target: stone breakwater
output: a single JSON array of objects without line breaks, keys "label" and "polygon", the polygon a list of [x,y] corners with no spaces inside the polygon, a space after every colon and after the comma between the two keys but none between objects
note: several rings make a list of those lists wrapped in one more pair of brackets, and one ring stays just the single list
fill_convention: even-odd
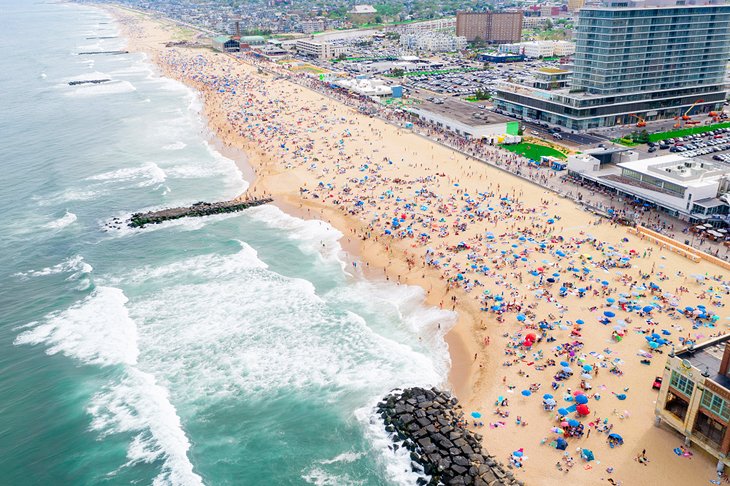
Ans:
[{"label": "stone breakwater", "polygon": [[448,485],[499,486],[516,485],[523,486],[522,482],[515,479],[512,472],[506,469],[481,447],[481,435],[472,433],[464,427],[464,415],[458,400],[446,392],[434,389],[411,388],[401,391],[395,391],[383,399],[376,408],[394,442],[394,448],[404,447],[410,451],[413,470],[431,477],[430,482],[425,479],[419,479],[418,485]]},{"label": "stone breakwater", "polygon": [[[144,213],[133,213],[127,225],[133,228],[141,228],[148,224],[158,224],[165,221],[188,217],[199,217],[241,211],[251,207],[258,206],[272,202],[273,198],[261,198],[257,199],[225,201],[212,203],[202,202],[196,203],[189,207],[185,207],[166,209]],[[120,220],[114,220],[111,226],[117,228]]]}]

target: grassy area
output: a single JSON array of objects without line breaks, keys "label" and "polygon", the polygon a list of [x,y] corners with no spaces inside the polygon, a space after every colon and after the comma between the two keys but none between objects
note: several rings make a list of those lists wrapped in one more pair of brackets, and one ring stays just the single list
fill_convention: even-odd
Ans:
[{"label": "grassy area", "polygon": [[639,145],[641,145],[640,144],[628,138],[615,138],[617,139],[612,139],[611,142],[622,145],[628,147],[635,147]]},{"label": "grassy area", "polygon": [[724,122],[711,125],[696,126],[689,128],[675,130],[664,132],[649,134],[648,138],[650,142],[655,142],[671,138],[682,137],[688,135],[699,134],[711,131],[720,128],[730,127],[730,122]]},{"label": "grassy area", "polygon": [[530,143],[522,142],[524,143],[512,144],[502,144],[501,147],[509,151],[520,154],[530,159],[539,161],[541,156],[550,156],[562,159],[567,159],[566,155],[559,151],[550,147],[534,143]]}]

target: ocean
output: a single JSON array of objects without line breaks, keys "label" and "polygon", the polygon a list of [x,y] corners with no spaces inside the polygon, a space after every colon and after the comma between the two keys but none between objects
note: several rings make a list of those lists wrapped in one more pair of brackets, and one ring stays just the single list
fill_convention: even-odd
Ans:
[{"label": "ocean", "polygon": [[[372,485],[413,484],[416,479],[404,450],[394,452],[371,407],[393,387],[445,385],[450,362],[443,335],[455,320],[450,312],[424,307],[422,289],[366,279],[346,259],[338,242],[341,233],[325,223],[294,218],[269,205],[240,213],[175,221],[138,230],[107,225],[138,211],[234,197],[248,186],[235,163],[217,152],[200,115],[201,103],[195,93],[176,81],[161,77],[143,54],[85,55],[81,52],[123,50],[126,46],[112,17],[92,6],[0,0],[1,183],[0,241],[0,485],[172,484],[177,485]],[[103,84],[69,85],[69,81],[111,79]]]}]

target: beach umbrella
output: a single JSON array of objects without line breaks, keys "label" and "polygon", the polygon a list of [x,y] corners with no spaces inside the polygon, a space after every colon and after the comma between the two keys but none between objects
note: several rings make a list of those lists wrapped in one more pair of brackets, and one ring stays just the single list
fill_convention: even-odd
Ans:
[{"label": "beach umbrella", "polygon": [[610,305],[611,304],[615,303],[615,299],[613,298],[608,298],[607,301]]},{"label": "beach umbrella", "polygon": [[564,372],[568,374],[574,373],[573,372],[572,368],[568,367],[563,367],[562,370]]},{"label": "beach umbrella", "polygon": [[554,397],[554,396],[548,393],[547,393],[543,395],[543,399],[547,400],[549,399],[553,399]]},{"label": "beach umbrella", "polygon": [[580,404],[578,405],[583,405],[587,403],[588,403],[588,398],[584,395],[578,395],[575,399],[576,403]]},{"label": "beach umbrella", "polygon": [[586,416],[590,414],[590,410],[588,406],[585,404],[581,404],[576,407],[576,411],[579,415]]},{"label": "beach umbrella", "polygon": [[566,361],[561,361],[560,364],[561,367],[568,367],[571,365]]},{"label": "beach umbrella", "polygon": [[518,457],[523,457],[524,453],[523,449],[519,449],[519,450],[513,452],[513,456]]},{"label": "beach umbrella", "polygon": [[558,414],[563,416],[568,414],[569,412],[568,410],[564,408],[560,408],[559,410],[558,408]]},{"label": "beach umbrella", "polygon": [[586,372],[589,372],[593,370],[593,367],[590,365],[587,364],[583,366],[583,370]]},{"label": "beach umbrella", "polygon": [[524,322],[526,320],[526,316],[523,314],[518,314],[517,316],[517,320],[521,322]]},{"label": "beach umbrella", "polygon": [[602,286],[604,286],[604,287],[609,285],[609,282],[605,280],[601,282]]},{"label": "beach umbrella", "polygon": [[533,393],[529,390],[523,390],[521,393],[523,396],[528,397]]},{"label": "beach umbrella", "polygon": [[576,427],[581,424],[580,423],[580,422],[574,419],[570,419],[568,422],[568,425],[571,427]]},{"label": "beach umbrella", "polygon": [[604,316],[608,318],[612,318],[615,317],[616,314],[614,312],[608,311],[604,311]]},{"label": "beach umbrella", "polygon": [[554,427],[549,430],[553,433],[560,434],[564,433],[564,431],[562,428],[558,427]]},{"label": "beach umbrella", "polygon": [[561,450],[566,450],[568,444],[566,440],[563,438],[561,437],[557,439],[556,444],[556,449]]},{"label": "beach umbrella", "polygon": [[585,373],[581,375],[581,378],[584,380],[591,380],[593,378],[590,374],[586,373]]},{"label": "beach umbrella", "polygon": [[654,309],[654,307],[652,306],[648,306],[648,305],[642,308],[643,312],[648,313],[652,312]]},{"label": "beach umbrella", "polygon": [[577,319],[576,322],[577,324],[582,325],[585,323],[582,319]]},{"label": "beach umbrella", "polygon": [[589,462],[594,460],[595,459],[594,454],[591,450],[586,449],[582,449],[581,457],[587,461]]},{"label": "beach umbrella", "polygon": [[568,421],[563,421],[560,423],[561,427],[568,427],[569,425]]},{"label": "beach umbrella", "polygon": [[471,415],[474,418],[481,418],[481,413],[477,412],[472,412]]},{"label": "beach umbrella", "polygon": [[544,400],[544,403],[547,405],[556,405],[556,401],[552,398]]},{"label": "beach umbrella", "polygon": [[613,439],[619,442],[619,443],[623,443],[623,439],[621,435],[614,433],[612,433],[608,435],[609,440],[610,439]]}]

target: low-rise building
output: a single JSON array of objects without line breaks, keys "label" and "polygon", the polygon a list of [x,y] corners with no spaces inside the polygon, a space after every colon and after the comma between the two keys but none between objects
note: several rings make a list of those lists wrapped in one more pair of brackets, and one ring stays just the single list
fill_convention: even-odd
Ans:
[{"label": "low-rise building", "polygon": [[325,31],[327,27],[327,20],[322,17],[317,18],[309,19],[300,21],[300,26],[303,33],[308,34]]},{"label": "low-rise building", "polygon": [[377,10],[371,5],[355,5],[351,10],[347,12],[348,17],[353,23],[357,24],[368,23],[372,22],[377,14]]},{"label": "low-rise building", "polygon": [[[636,152],[625,149],[614,150],[598,149],[585,152],[602,162],[597,169],[583,166],[579,169],[569,163],[567,168],[574,176],[596,183],[632,200],[637,200],[653,205],[675,217],[694,223],[707,223],[720,227],[726,227],[730,221],[730,206],[723,197],[730,189],[730,167],[699,159],[695,160],[676,154],[638,160]],[[607,159],[603,156],[609,153],[611,158]]]},{"label": "low-rise building", "polygon": [[523,54],[529,58],[539,58],[557,56],[563,57],[571,55],[575,53],[575,44],[568,41],[532,41],[509,44],[504,44],[499,47],[500,52],[519,54]]},{"label": "low-rise building", "polygon": [[324,41],[318,41],[306,39],[300,39],[296,41],[296,49],[301,54],[314,57],[325,60],[336,58],[343,54],[347,54],[347,48],[344,46],[337,45]]},{"label": "low-rise building", "polygon": [[726,335],[709,341],[702,345],[696,347],[692,344],[676,353],[672,352],[667,359],[655,410],[656,425],[665,424],[684,436],[685,444],[698,446],[719,460],[717,470],[721,473],[726,465],[730,465],[730,381],[730,336]]},{"label": "low-rise building", "polygon": [[412,50],[435,52],[454,52],[462,50],[467,47],[467,42],[466,38],[444,33],[430,32],[426,33],[415,33],[401,34],[400,41],[400,45],[407,49]]},{"label": "low-rise building", "polygon": [[223,52],[238,52],[240,49],[240,45],[239,40],[233,39],[229,36],[219,36],[212,39],[212,47],[216,50]]},{"label": "low-rise building", "polygon": [[416,22],[386,27],[385,31],[397,32],[403,34],[428,32],[451,31],[455,31],[456,25],[456,17],[450,17],[449,18],[437,19],[421,22]]}]

